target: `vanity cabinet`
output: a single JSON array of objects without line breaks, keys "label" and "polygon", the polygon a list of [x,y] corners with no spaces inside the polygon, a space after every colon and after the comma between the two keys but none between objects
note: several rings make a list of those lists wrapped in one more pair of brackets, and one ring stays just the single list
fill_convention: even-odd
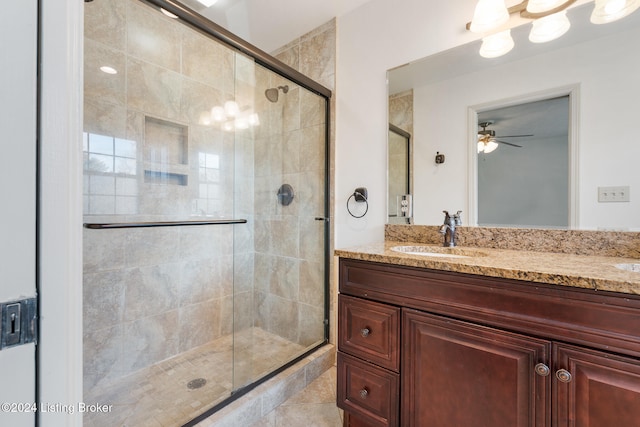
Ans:
[{"label": "vanity cabinet", "polygon": [[[398,426],[399,410],[399,378],[400,308],[348,296],[340,295],[338,302],[339,321],[337,367],[338,377],[342,379],[341,384],[337,391],[337,398],[340,407],[369,421],[372,426]],[[356,418],[348,425],[355,426],[359,425]]]},{"label": "vanity cabinet", "polygon": [[[399,266],[341,258],[338,330],[338,406],[345,410],[345,425],[364,427],[395,425],[440,427],[461,426],[513,427],[574,426],[602,427],[639,425],[640,415],[640,296],[603,292],[515,280]],[[387,395],[389,406],[375,403],[374,397],[384,400]]]}]

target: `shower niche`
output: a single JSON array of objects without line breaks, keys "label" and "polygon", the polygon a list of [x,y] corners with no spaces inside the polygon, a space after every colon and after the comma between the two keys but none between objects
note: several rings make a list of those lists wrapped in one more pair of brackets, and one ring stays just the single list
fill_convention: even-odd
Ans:
[{"label": "shower niche", "polygon": [[143,150],[144,166],[144,182],[150,184],[177,185],[188,186],[188,125],[181,124],[148,116],[145,116]]}]

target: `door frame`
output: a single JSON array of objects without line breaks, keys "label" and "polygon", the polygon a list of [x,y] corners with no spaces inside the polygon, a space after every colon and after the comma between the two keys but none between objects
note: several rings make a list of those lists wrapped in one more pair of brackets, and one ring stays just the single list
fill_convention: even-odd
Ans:
[{"label": "door frame", "polygon": [[77,0],[61,0],[56,2],[39,1],[39,89],[38,218],[37,225],[38,253],[39,337],[37,351],[37,386],[38,400],[43,403],[69,405],[76,410],[40,412],[35,424],[49,427],[82,426],[82,414],[78,412],[78,405],[82,401],[82,157],[83,65],[83,17],[84,3]]}]

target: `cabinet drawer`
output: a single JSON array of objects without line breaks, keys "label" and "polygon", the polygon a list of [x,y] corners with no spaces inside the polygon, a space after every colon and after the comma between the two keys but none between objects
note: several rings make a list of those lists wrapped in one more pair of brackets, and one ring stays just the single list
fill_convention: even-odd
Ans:
[{"label": "cabinet drawer", "polygon": [[338,352],[337,359],[338,384],[337,391],[337,402],[339,407],[356,415],[369,425],[374,426],[387,427],[398,426],[399,400],[399,375],[356,358]]},{"label": "cabinet drawer", "polygon": [[364,300],[343,295],[339,295],[338,307],[339,315],[338,348],[342,351],[361,358],[393,371],[399,372],[399,345],[400,309],[396,307]]}]

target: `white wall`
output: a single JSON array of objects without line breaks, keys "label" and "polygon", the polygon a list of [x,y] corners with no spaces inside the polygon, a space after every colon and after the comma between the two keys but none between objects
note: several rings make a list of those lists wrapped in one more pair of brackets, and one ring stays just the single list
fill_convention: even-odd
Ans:
[{"label": "white wall", "polygon": [[[383,240],[386,220],[386,159],[387,105],[386,70],[416,59],[468,42],[476,37],[465,30],[465,24],[472,18],[475,0],[430,1],[420,0],[373,0],[363,6],[339,18],[337,27],[336,116],[335,240],[335,246],[339,248]],[[346,200],[356,187],[365,186],[369,191],[369,211],[363,219],[350,218],[345,206]],[[438,206],[439,211],[446,208]]]},{"label": "white wall", "polygon": [[[0,140],[0,192],[3,208],[0,212],[0,302],[7,302],[15,299],[35,296],[36,238],[35,218],[36,188],[36,127],[37,1],[23,1],[17,2],[5,2],[2,9],[7,18],[0,28],[0,47],[2,62],[0,69],[0,126],[2,133]],[[27,344],[0,350],[0,376],[2,384],[0,388],[0,403],[20,404],[35,401],[35,344]],[[8,411],[3,407],[0,411],[0,426],[33,426],[35,417],[33,412],[19,411],[17,406]]]}]

